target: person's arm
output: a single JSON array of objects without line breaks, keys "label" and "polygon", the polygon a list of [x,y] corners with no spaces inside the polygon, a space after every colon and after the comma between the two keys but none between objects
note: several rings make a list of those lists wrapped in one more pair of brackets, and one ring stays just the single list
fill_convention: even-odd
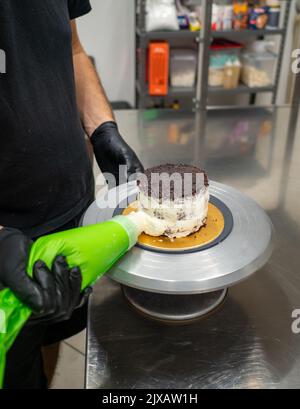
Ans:
[{"label": "person's arm", "polygon": [[83,126],[93,145],[95,156],[99,166],[102,171],[113,175],[118,183],[121,165],[125,165],[127,170],[127,176],[143,171],[143,166],[134,152],[124,140],[119,132],[112,109],[103,88],[99,77],[90,59],[87,55],[80,42],[75,21],[71,21],[73,57],[77,102]]},{"label": "person's arm", "polygon": [[71,21],[72,33],[72,42],[76,89],[77,102],[82,122],[85,130],[88,136],[91,137],[94,131],[103,123],[109,121],[115,121],[115,118],[112,109],[98,75],[93,65],[91,60],[86,53],[81,44],[78,34],[75,20]]}]

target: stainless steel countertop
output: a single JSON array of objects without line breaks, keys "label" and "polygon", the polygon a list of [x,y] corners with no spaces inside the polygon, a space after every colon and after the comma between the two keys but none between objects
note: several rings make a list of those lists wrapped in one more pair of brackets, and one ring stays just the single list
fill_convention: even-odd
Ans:
[{"label": "stainless steel countertop", "polygon": [[201,133],[203,118],[182,112],[155,112],[120,111],[117,116],[121,131],[140,156],[146,167],[167,162],[183,162],[199,164],[206,168],[211,179],[233,186],[256,200],[266,211],[274,223],[276,239],[274,253],[268,264],[259,272],[246,281],[230,288],[226,302],[215,312],[193,325],[187,326],[171,327],[151,322],[140,316],[128,306],[121,292],[120,286],[105,277],[97,283],[90,301],[87,346],[86,384],[88,388],[300,388],[300,335],[292,332],[293,311],[300,308],[300,271],[299,267],[300,233],[300,131],[296,131],[296,135],[288,133],[289,108],[261,109],[209,110],[206,133]]}]

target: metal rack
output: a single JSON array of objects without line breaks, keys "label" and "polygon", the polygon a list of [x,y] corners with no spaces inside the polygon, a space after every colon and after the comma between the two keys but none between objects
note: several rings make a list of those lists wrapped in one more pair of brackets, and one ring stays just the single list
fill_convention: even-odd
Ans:
[{"label": "metal rack", "polygon": [[199,45],[203,40],[203,32],[180,31],[165,31],[147,32],[145,28],[146,26],[146,4],[147,0],[136,0],[136,44],[137,54],[136,75],[136,104],[139,109],[147,108],[151,103],[155,106],[156,104],[172,102],[177,99],[184,99],[186,107],[193,108],[196,100],[197,86],[189,88],[179,87],[169,87],[169,91],[167,96],[150,96],[148,92],[148,86],[146,82],[146,70],[147,52],[150,41],[157,40],[167,41],[172,44],[180,42],[184,42],[186,47],[187,43],[190,47],[197,47],[199,56]]},{"label": "metal rack", "polygon": [[[202,0],[204,21],[202,23],[202,30],[198,32],[182,31],[168,31],[146,32],[146,4],[147,0],[136,0],[136,45],[137,53],[136,76],[136,107],[143,109],[152,106],[170,103],[177,99],[181,101],[181,105],[187,109],[191,108],[196,109],[206,109],[208,102],[208,97],[217,94],[224,95],[245,94],[249,94],[249,105],[255,104],[257,94],[264,93],[268,93],[272,94],[272,104],[276,103],[286,37],[291,4],[291,0],[283,0],[284,6],[284,16],[282,28],[270,30],[266,29],[262,30],[246,30],[236,31],[232,30],[220,31],[211,31],[211,26],[212,8],[213,0]],[[237,88],[231,89],[225,89],[221,87],[208,87],[208,78],[210,55],[210,47],[211,41],[215,38],[243,39],[256,38],[262,38],[267,35],[281,36],[279,51],[277,57],[277,65],[274,83],[270,86],[258,87],[254,88],[241,84]],[[198,51],[198,72],[196,85],[192,88],[169,88],[168,96],[151,96],[148,92],[148,85],[146,82],[146,73],[147,53],[149,42],[155,40],[169,41],[171,45],[180,43],[190,47],[196,47]]]}]

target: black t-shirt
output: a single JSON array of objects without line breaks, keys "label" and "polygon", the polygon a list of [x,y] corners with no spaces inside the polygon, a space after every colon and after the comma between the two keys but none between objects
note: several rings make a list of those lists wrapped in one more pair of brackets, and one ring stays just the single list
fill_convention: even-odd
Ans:
[{"label": "black t-shirt", "polygon": [[93,192],[93,177],[84,134],[76,103],[70,21],[90,11],[91,7],[88,0],[1,0],[0,9],[0,48],[6,53],[6,74],[0,74],[0,225],[18,228],[29,235],[34,236],[46,233],[64,224],[80,213],[91,199]]}]

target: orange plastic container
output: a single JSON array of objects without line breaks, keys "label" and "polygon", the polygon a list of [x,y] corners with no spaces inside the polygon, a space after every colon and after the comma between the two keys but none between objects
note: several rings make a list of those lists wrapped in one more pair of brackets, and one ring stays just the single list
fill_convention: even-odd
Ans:
[{"label": "orange plastic container", "polygon": [[168,94],[169,67],[169,44],[165,42],[155,42],[149,44],[149,74],[148,72],[149,80],[149,94],[151,95],[164,96]]}]

